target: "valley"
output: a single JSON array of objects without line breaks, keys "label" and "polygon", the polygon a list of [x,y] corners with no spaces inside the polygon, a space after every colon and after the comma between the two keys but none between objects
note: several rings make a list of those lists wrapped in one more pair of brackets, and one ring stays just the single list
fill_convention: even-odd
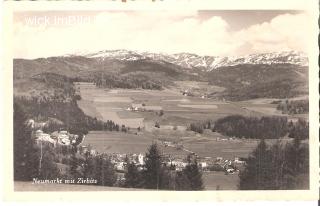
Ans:
[{"label": "valley", "polygon": [[[240,163],[239,168],[243,168],[245,161],[259,143],[261,138],[257,132],[253,138],[236,126],[243,125],[250,130],[260,131],[270,125],[271,117],[285,118],[285,125],[274,137],[264,139],[270,145],[280,141],[284,143],[292,141],[289,134],[292,129],[287,121],[297,122],[300,118],[308,123],[308,112],[289,113],[278,109],[279,104],[300,99],[308,101],[308,73],[304,57],[300,58],[298,53],[284,53],[253,55],[246,59],[206,57],[195,56],[191,58],[189,54],[178,54],[172,57],[146,54],[134,54],[127,52],[118,53],[113,51],[81,56],[70,56],[43,58],[31,60],[14,59],[14,96],[21,97],[20,102],[28,102],[27,108],[31,117],[43,121],[54,116],[67,130],[71,130],[77,135],[84,135],[77,148],[87,150],[94,155],[116,155],[114,162],[116,168],[123,166],[124,160],[118,157],[145,154],[152,143],[157,143],[167,165],[176,160],[177,165],[185,165],[187,155],[195,155],[201,165],[206,189],[237,189],[239,169],[232,164]],[[241,118],[238,122],[228,121],[220,127],[221,131],[215,131],[214,123],[226,117]],[[184,167],[178,166],[173,170],[178,171]],[[41,102],[43,111],[37,111]],[[296,111],[292,102],[290,111]],[[60,166],[69,167],[64,163],[59,162]],[[120,177],[125,172],[122,167]],[[237,137],[233,132],[243,135]],[[180,62],[184,57],[185,63]]]},{"label": "valley", "polygon": [[[84,140],[83,145],[90,145],[99,152],[114,153],[144,153],[149,145],[154,141],[165,141],[178,142],[188,149],[203,157],[208,156],[213,158],[221,156],[226,158],[245,157],[256,147],[258,140],[249,140],[231,139],[218,133],[207,130],[202,134],[196,133],[187,129],[190,123],[209,120],[216,120],[222,117],[235,114],[258,117],[269,115],[290,116],[281,113],[277,110],[275,105],[270,103],[275,99],[261,99],[239,102],[220,101],[206,98],[185,96],[176,90],[169,89],[158,91],[148,90],[102,89],[97,87],[91,83],[78,82],[74,84],[79,91],[82,99],[78,101],[78,105],[86,114],[104,121],[111,120],[117,124],[126,126],[130,128],[127,133],[91,131]],[[182,152],[180,150],[172,151],[173,156]],[[154,125],[159,122],[159,128]],[[164,112],[160,116],[160,111]]]}]

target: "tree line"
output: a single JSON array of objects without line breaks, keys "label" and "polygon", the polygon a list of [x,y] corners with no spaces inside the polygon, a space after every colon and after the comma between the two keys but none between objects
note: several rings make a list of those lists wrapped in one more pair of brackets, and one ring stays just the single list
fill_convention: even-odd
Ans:
[{"label": "tree line", "polygon": [[305,114],[309,112],[309,101],[307,100],[290,100],[292,101],[287,100],[284,102],[279,102],[277,106],[277,109],[282,111],[283,114]]},{"label": "tree line", "polygon": [[94,81],[95,85],[99,87],[116,88],[135,89],[139,88],[144,89],[157,90],[161,90],[162,88],[162,83],[159,81],[152,79],[150,79],[147,75],[134,73],[130,73],[130,75],[125,75],[107,74],[103,74],[105,73],[98,75],[95,76]]},{"label": "tree line", "polygon": [[174,165],[170,165],[164,164],[163,159],[161,152],[156,144],[152,144],[149,148],[146,154],[146,158],[145,162],[144,169],[139,171],[137,166],[134,163],[127,161],[127,170],[126,168],[124,187],[133,188],[141,188],[163,190],[203,190],[204,188],[202,177],[202,173],[198,165],[196,158],[189,156],[187,157],[188,163],[186,167],[181,171],[176,171]]},{"label": "tree line", "polygon": [[282,142],[280,141],[270,146],[266,144],[265,139],[262,139],[257,147],[246,160],[246,165],[244,170],[240,171],[239,178],[240,176],[239,189],[244,190],[279,190],[302,189],[309,189],[309,149],[308,144],[302,144],[300,137],[295,137],[293,141],[288,143]]},{"label": "tree line", "polygon": [[308,122],[302,119],[298,119],[298,121],[294,122],[292,120],[288,121],[287,117],[272,116],[254,117],[248,117],[240,115],[231,115],[219,119],[214,122],[209,120],[207,121],[191,123],[188,128],[192,131],[199,133],[203,133],[204,129],[209,129],[214,132],[218,132],[222,134],[227,136],[240,138],[259,139],[277,139],[288,135],[288,137],[293,138],[297,136],[302,139],[309,139],[309,126]]}]

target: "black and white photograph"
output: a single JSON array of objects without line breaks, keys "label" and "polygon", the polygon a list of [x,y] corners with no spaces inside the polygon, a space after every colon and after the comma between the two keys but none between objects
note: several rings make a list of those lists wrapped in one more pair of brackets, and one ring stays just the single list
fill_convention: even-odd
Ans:
[{"label": "black and white photograph", "polygon": [[211,191],[310,190],[310,167],[309,88],[310,14],[303,10],[216,10],[212,9],[190,10],[71,10],[51,10],[16,11],[12,14],[13,134],[13,184],[15,192],[74,191]]}]

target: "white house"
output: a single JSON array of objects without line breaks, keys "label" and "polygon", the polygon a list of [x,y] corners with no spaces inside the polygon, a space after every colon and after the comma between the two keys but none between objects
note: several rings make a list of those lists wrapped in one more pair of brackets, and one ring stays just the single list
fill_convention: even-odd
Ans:
[{"label": "white house", "polygon": [[208,166],[206,162],[201,162],[197,164],[202,168],[202,169],[207,167]]},{"label": "white house", "polygon": [[116,169],[120,171],[124,171],[125,169],[125,167],[124,162],[117,162],[115,165]]},{"label": "white house", "polygon": [[144,156],[141,154],[139,154],[138,157],[138,162],[140,165],[144,165],[145,164],[144,160]]},{"label": "white house", "polygon": [[51,138],[49,134],[43,133],[43,131],[41,130],[37,130],[35,133],[35,140],[38,145],[41,142],[47,142],[52,143],[55,147],[56,142],[55,140]]}]

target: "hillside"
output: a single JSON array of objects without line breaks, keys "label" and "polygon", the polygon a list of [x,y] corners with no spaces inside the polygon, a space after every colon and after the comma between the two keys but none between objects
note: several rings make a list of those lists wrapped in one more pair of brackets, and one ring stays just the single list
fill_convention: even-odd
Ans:
[{"label": "hillside", "polygon": [[288,64],[284,64],[280,65],[242,65],[220,68],[209,73],[210,82],[211,84],[221,86],[227,88],[227,89],[222,95],[231,100],[239,100],[259,98],[286,98],[308,94],[308,71],[306,67]]},{"label": "hillside", "polygon": [[87,81],[94,82],[102,87],[119,88],[162,89],[169,86],[176,86],[174,81],[198,81],[209,82],[213,85],[225,88],[224,92],[208,94],[209,97],[218,98],[223,98],[235,101],[256,98],[287,98],[308,94],[308,59],[303,53],[297,52],[280,52],[261,54],[254,54],[242,57],[227,57],[199,56],[195,54],[182,53],[173,55],[159,54],[121,50],[106,50],[95,53],[87,54],[80,56],[73,55],[44,58],[40,58],[32,60],[20,59],[14,59],[13,63],[14,67],[14,86],[16,94],[27,92],[31,90],[46,90],[44,82],[33,77],[40,74],[55,73],[66,77],[73,81]]}]

